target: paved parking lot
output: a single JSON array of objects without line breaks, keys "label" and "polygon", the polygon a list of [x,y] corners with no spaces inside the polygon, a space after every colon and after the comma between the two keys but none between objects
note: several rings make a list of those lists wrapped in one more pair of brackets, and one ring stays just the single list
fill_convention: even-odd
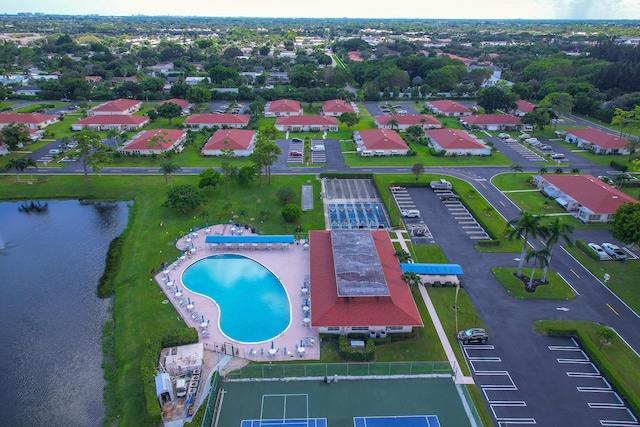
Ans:
[{"label": "paved parking lot", "polygon": [[[433,244],[435,241],[431,232],[421,217],[411,218],[404,217],[403,220],[408,233],[411,239],[414,244]],[[404,210],[418,210],[412,198],[409,194],[405,187],[390,187],[391,193],[398,208],[401,212]]]}]

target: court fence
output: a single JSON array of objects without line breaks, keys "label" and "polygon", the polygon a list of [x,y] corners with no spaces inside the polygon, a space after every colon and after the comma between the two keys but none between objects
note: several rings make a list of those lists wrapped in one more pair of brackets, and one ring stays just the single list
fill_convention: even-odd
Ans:
[{"label": "court fence", "polygon": [[219,372],[215,371],[212,378],[212,382],[208,400],[207,400],[205,412],[202,424],[202,427],[209,427],[213,425],[213,423],[217,416],[217,411],[219,411],[219,405],[217,405],[217,401],[220,382]]},{"label": "court fence", "polygon": [[249,365],[237,370],[223,374],[223,379],[233,380],[256,379],[272,379],[340,376],[341,377],[397,377],[420,376],[451,376],[455,374],[449,362],[432,362],[424,361],[422,362],[341,363],[324,364],[320,363],[302,364],[277,364]]}]

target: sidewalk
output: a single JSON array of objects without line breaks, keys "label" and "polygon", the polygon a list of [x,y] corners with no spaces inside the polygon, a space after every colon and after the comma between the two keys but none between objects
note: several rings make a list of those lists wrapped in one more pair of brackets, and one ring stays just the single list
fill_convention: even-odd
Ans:
[{"label": "sidewalk", "polygon": [[[458,364],[456,357],[435,309],[426,289],[423,285],[419,289],[434,325],[435,328],[448,360],[454,372],[456,384],[475,384],[472,376],[463,376]],[[391,238],[392,242],[399,242],[401,246],[405,251],[409,252],[407,247],[405,237],[402,235],[407,232],[404,230],[395,230],[396,238]]]}]

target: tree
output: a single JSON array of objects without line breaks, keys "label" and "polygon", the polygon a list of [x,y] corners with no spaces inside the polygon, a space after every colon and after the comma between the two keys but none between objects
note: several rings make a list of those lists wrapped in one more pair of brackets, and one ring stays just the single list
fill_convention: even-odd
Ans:
[{"label": "tree", "polygon": [[549,113],[542,108],[534,108],[534,110],[524,115],[521,120],[523,124],[530,124],[534,129],[538,129],[542,131],[550,122],[550,118]]},{"label": "tree", "polygon": [[226,191],[226,197],[229,198],[229,186],[230,182],[236,179],[238,171],[238,167],[230,162],[235,158],[235,151],[230,148],[230,143],[227,139],[223,143],[225,148],[221,149],[221,156],[223,160],[221,166],[221,168],[225,177]]},{"label": "tree", "polygon": [[510,169],[514,172],[514,176],[516,172],[523,172],[523,166],[519,164],[512,164],[510,167]]},{"label": "tree", "polygon": [[161,164],[160,167],[165,177],[165,184],[169,183],[168,182],[168,178],[170,178],[171,182],[171,187],[173,187],[172,178],[172,173],[180,169],[180,166],[170,159],[164,159]]},{"label": "tree", "polygon": [[399,123],[397,119],[396,118],[392,118],[392,119],[387,122],[389,123],[387,123],[392,130],[397,130],[399,125]]},{"label": "tree", "polygon": [[182,108],[178,105],[172,102],[165,102],[157,107],[157,112],[160,117],[167,118],[169,119],[169,125],[172,125],[172,118],[179,117],[182,113]]},{"label": "tree", "polygon": [[294,204],[288,204],[284,206],[281,212],[282,217],[285,222],[294,222],[300,219],[302,215],[302,210],[298,205]]},{"label": "tree", "polygon": [[600,343],[599,348],[601,348],[603,344],[611,344],[617,336],[615,332],[610,328],[605,326],[600,326],[596,332],[596,334],[600,339]]},{"label": "tree", "polygon": [[179,185],[169,190],[167,194],[167,199],[162,206],[178,210],[179,211],[184,212],[188,209],[194,209],[201,205],[206,200],[203,192],[199,189],[191,185]]},{"label": "tree", "polygon": [[398,249],[400,250],[396,250],[394,254],[400,263],[406,263],[410,261],[412,259],[410,254],[406,251],[402,249]]},{"label": "tree", "polygon": [[257,174],[257,169],[256,165],[247,165],[249,166],[244,166],[239,169],[237,176],[237,181],[240,186],[246,186],[253,182]]},{"label": "tree", "polygon": [[99,164],[110,160],[108,155],[110,151],[109,147],[101,142],[103,141],[97,132],[90,130],[82,130],[74,135],[73,139],[77,144],[75,152],[72,156],[80,160],[83,166],[84,176],[84,181],[88,180],[88,167],[91,166],[94,172],[98,172],[100,168]]},{"label": "tree", "polygon": [[33,180],[32,175],[32,169],[37,167],[35,160],[29,157],[24,157],[20,159],[20,160],[24,168],[28,170],[29,172],[30,178],[30,182],[34,181]]},{"label": "tree", "polygon": [[572,96],[568,93],[564,92],[551,92],[540,102],[539,106],[544,107],[548,106],[554,110],[559,112],[562,114],[566,114],[571,112],[573,108],[574,101]]},{"label": "tree", "polygon": [[[264,166],[268,179],[268,184],[271,184],[271,166],[278,160],[278,155],[282,154],[281,148],[277,146],[273,140],[279,132],[273,125],[260,127],[254,149],[249,157],[256,165],[260,172]],[[260,185],[262,185],[262,176],[260,173]]]},{"label": "tree", "polygon": [[498,110],[503,110],[508,111],[517,108],[516,99],[516,95],[512,93],[507,89],[503,89],[497,86],[490,86],[480,90],[477,99],[477,104],[484,109],[488,113],[492,113]]},{"label": "tree", "polygon": [[210,186],[215,189],[217,185],[223,182],[223,178],[221,174],[213,169],[214,168],[209,168],[200,173],[199,178],[198,187],[202,188]]},{"label": "tree", "polygon": [[295,200],[296,198],[296,194],[294,190],[290,187],[288,186],[282,186],[276,191],[276,195],[278,199],[279,199],[281,203],[285,204]]},{"label": "tree", "polygon": [[541,267],[548,268],[548,260],[550,256],[548,249],[544,248],[539,250],[532,250],[526,254],[526,260],[527,262],[533,259],[533,262],[531,274],[527,288],[529,290],[533,290],[533,285],[534,275],[537,263],[539,263]]},{"label": "tree", "polygon": [[28,144],[30,141],[29,130],[27,126],[21,123],[12,122],[1,129],[0,134],[0,142],[6,143],[10,151],[14,151],[18,149],[22,145]]},{"label": "tree", "polygon": [[415,180],[417,181],[422,173],[424,173],[425,169],[424,165],[421,163],[415,163],[412,167],[412,172],[415,176]]},{"label": "tree", "polygon": [[520,276],[522,271],[522,267],[525,260],[527,246],[529,242],[529,238],[535,238],[539,236],[546,237],[546,231],[540,224],[541,217],[532,214],[526,211],[521,211],[518,218],[511,219],[508,224],[512,229],[508,231],[508,236],[507,234],[508,240],[524,238],[517,274]]},{"label": "tree", "polygon": [[640,203],[625,203],[618,207],[613,216],[611,227],[613,237],[621,241],[626,244],[631,244],[640,245]]},{"label": "tree", "polygon": [[207,102],[211,100],[211,94],[210,90],[205,87],[201,86],[191,86],[187,91],[185,97],[190,103],[194,104],[198,104]]},{"label": "tree", "polygon": [[492,70],[485,68],[475,68],[468,72],[468,77],[473,83],[477,91],[481,88],[483,83],[489,79],[492,76],[493,72]]},{"label": "tree", "polygon": [[544,268],[541,280],[545,283],[549,264],[550,264],[554,248],[560,239],[563,239],[569,247],[573,245],[570,235],[575,231],[575,226],[572,224],[564,222],[558,217],[556,217],[549,225],[545,227],[548,237],[546,243],[549,255],[547,260],[547,264]]},{"label": "tree", "polygon": [[355,112],[345,112],[340,115],[338,119],[341,122],[346,124],[348,128],[350,128],[355,125],[359,123],[360,120],[358,116]]},{"label": "tree", "polygon": [[422,285],[421,276],[414,272],[405,272],[407,273],[403,273],[401,277],[403,281],[405,281],[409,287],[412,291],[412,292],[421,285]]},{"label": "tree", "polygon": [[23,159],[11,159],[7,164],[5,167],[5,171],[8,172],[12,170],[16,170],[16,180],[20,182],[20,178],[19,174],[24,171],[25,167],[24,162],[20,161]]}]

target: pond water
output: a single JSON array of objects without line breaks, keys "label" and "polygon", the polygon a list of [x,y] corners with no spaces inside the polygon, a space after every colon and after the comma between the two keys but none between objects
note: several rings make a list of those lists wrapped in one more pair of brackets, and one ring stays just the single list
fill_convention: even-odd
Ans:
[{"label": "pond water", "polygon": [[104,384],[101,366],[101,327],[108,317],[110,300],[101,300],[96,295],[97,283],[104,269],[106,253],[111,240],[123,231],[128,217],[128,209],[125,203],[106,205],[84,205],[76,201],[49,201],[45,210],[25,212],[22,208],[30,205],[21,203],[0,203],[0,294],[0,359],[4,363],[0,375],[0,424],[10,426],[101,426],[104,415],[102,396]]}]

